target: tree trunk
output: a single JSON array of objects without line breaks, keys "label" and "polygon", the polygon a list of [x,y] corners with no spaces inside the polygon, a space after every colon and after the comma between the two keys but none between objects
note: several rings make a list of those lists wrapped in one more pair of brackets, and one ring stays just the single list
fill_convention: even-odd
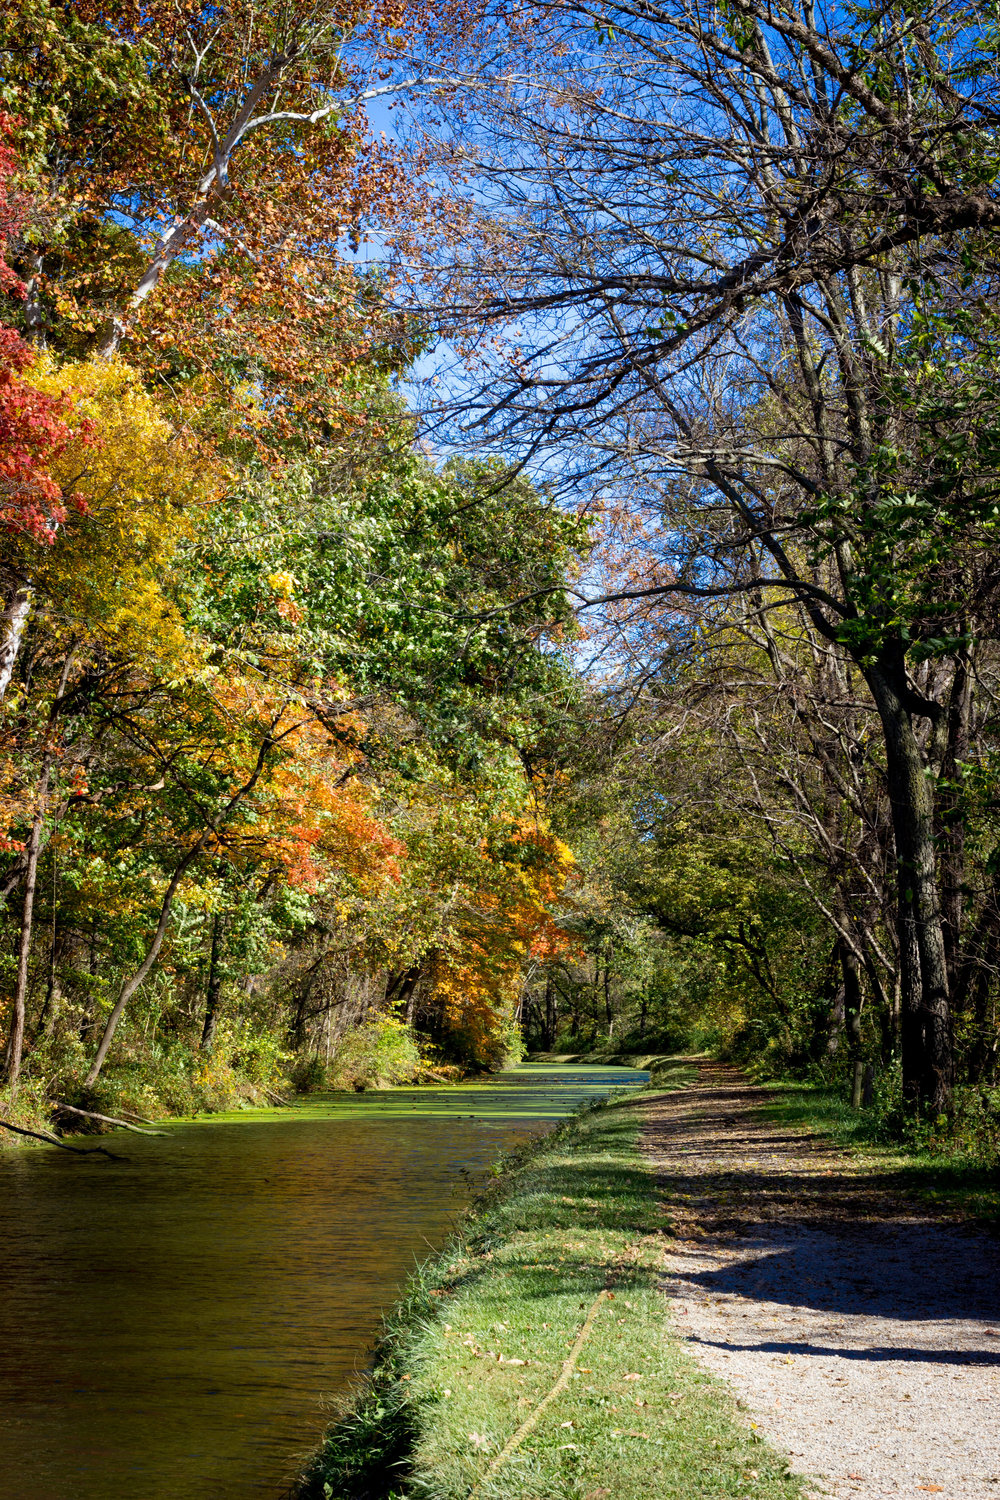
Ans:
[{"label": "tree trunk", "polygon": [[841,942],[839,955],[843,979],[843,996],[844,1026],[852,1068],[852,1106],[856,1109],[861,1106],[864,1065],[862,1053],[862,1034],[861,1021],[863,1002],[863,994],[857,957],[845,943]]},{"label": "tree trunk", "polygon": [[44,316],[41,301],[40,290],[43,267],[43,255],[36,250],[27,255],[30,274],[25,282],[24,313],[25,340],[38,348],[45,348]]},{"label": "tree trunk", "polygon": [[608,1040],[612,1039],[614,1024],[610,986],[611,980],[611,960],[612,946],[609,940],[607,953],[605,957],[605,963],[603,979],[603,987]]},{"label": "tree trunk", "polygon": [[22,1062],[33,914],[44,804],[44,794],[47,789],[48,772],[46,768],[39,807],[33,820],[29,843],[27,870],[20,931],[17,968],[11,1025],[4,1061],[4,1076],[12,1096],[16,1094]]},{"label": "tree trunk", "polygon": [[48,804],[48,791],[54,754],[51,741],[74,657],[74,649],[71,645],[64,662],[48,722],[47,740],[38,786],[36,811],[33,819],[27,852],[26,873],[11,1027],[4,1059],[4,1075],[13,1096],[17,1090],[22,1061],[34,906],[42,828]]},{"label": "tree trunk", "polygon": [[927,1108],[936,1113],[947,1113],[952,1105],[953,1063],[947,965],[936,863],[933,795],[905,701],[905,666],[902,661],[866,668],[866,675],[879,712],[885,737],[888,783],[897,861],[897,922],[900,956],[903,1102],[910,1108]]},{"label": "tree trunk", "polygon": [[128,1001],[145,980],[156,960],[168,928],[172,901],[184,874],[204,845],[207,838],[203,835],[178,864],[164,894],[161,905],[159,919],[144,960],[134,975],[122,987],[115,1005],[108,1019],[96,1054],[85,1081],[88,1087],[93,1086],[99,1075],[123,1013]]},{"label": "tree trunk", "polygon": [[968,758],[972,707],[972,675],[964,655],[957,658],[950,696],[947,725],[947,743],[941,766],[941,788],[938,798],[936,828],[941,854],[941,890],[943,933],[950,994],[954,994],[960,961],[961,930],[963,915],[963,896],[966,872],[965,819],[962,813],[960,784],[964,765]]},{"label": "tree trunk", "polygon": [[556,987],[548,977],[546,983],[546,1012],[541,1033],[541,1046],[544,1052],[551,1052],[556,1043],[556,1027],[559,1021],[559,1003],[556,997]]},{"label": "tree trunk", "polygon": [[820,994],[826,1003],[826,1015],[817,1025],[817,1051],[830,1059],[834,1058],[839,1050],[845,1026],[845,989],[841,957],[844,942],[838,937],[834,941],[824,969],[824,978]]},{"label": "tree trunk", "polygon": [[830,1002],[827,1018],[827,1026],[825,1048],[826,1054],[829,1058],[833,1058],[839,1050],[841,1038],[845,1028],[845,990],[842,983],[836,986]]},{"label": "tree trunk", "polygon": [[11,680],[19,651],[32,600],[32,591],[27,578],[22,577],[15,582],[0,618],[0,701],[4,697]]},{"label": "tree trunk", "polygon": [[35,1032],[36,1040],[44,1036],[52,1036],[60,1012],[62,995],[59,973],[59,965],[66,945],[62,932],[57,926],[56,899],[56,861],[53,857],[53,872],[52,895],[53,906],[48,967],[48,979],[45,998],[38,1016]]},{"label": "tree trunk", "polygon": [[412,1025],[415,1011],[417,987],[421,976],[421,969],[419,965],[413,965],[392,983],[391,990],[394,1002],[399,1003],[405,1003],[405,1019],[407,1026]]},{"label": "tree trunk", "polygon": [[222,919],[216,914],[213,921],[208,977],[206,989],[206,1003],[201,1043],[201,1049],[208,1053],[212,1052],[218,1019],[222,980],[219,960]]}]

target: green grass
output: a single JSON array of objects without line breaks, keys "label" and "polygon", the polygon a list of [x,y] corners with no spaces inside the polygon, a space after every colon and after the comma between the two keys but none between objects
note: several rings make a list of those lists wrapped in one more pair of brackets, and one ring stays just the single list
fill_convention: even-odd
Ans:
[{"label": "green grass", "polygon": [[[725,1388],[698,1366],[671,1330],[669,1308],[657,1282],[668,1226],[651,1176],[637,1148],[642,1095],[590,1110],[510,1162],[458,1237],[415,1281],[387,1324],[369,1380],[346,1417],[334,1427],[300,1494],[310,1500],[383,1500],[390,1495],[442,1500],[615,1500],[793,1500],[801,1486],[788,1476],[785,1460],[762,1443]],[[565,1389],[538,1414],[537,1424],[494,1473],[489,1465],[557,1382],[569,1351],[602,1289],[614,1294],[598,1305],[591,1332]],[[672,1083],[684,1082],[691,1070],[674,1065]]]},{"label": "green grass", "polygon": [[933,1207],[994,1223],[1000,1221],[1000,1181],[996,1170],[963,1156],[960,1148],[921,1149],[918,1145],[887,1143],[882,1138],[885,1123],[875,1109],[856,1110],[832,1089],[812,1084],[766,1081],[773,1098],[760,1110],[766,1118],[829,1136],[832,1140],[859,1153],[868,1169],[885,1178],[886,1184],[917,1195]]}]

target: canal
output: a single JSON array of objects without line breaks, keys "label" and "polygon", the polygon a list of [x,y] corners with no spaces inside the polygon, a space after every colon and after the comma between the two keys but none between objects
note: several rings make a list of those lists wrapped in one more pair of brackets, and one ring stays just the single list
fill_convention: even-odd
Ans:
[{"label": "canal", "polygon": [[479,1179],[504,1149],[545,1130],[586,1101],[647,1077],[634,1069],[528,1065],[483,1084],[313,1097],[289,1107],[168,1123],[161,1139],[117,1132],[103,1141],[127,1160],[72,1156],[49,1147],[0,1153],[0,1500],[275,1500],[321,1435],[330,1407],[362,1370],[376,1322],[416,1263],[444,1242]]}]

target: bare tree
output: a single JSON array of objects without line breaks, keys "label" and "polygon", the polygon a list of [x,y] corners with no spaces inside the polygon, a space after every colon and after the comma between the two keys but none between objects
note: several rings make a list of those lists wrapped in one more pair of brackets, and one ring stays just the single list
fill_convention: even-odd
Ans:
[{"label": "bare tree", "polygon": [[711,604],[768,590],[798,612],[818,643],[854,666],[878,715],[895,843],[904,1088],[909,1102],[947,1110],[953,1081],[946,892],[957,888],[939,860],[935,775],[964,754],[980,644],[995,635],[998,568],[989,544],[997,487],[995,319],[990,302],[1000,195],[983,166],[999,120],[997,77],[972,7],[818,9],[810,0],[569,4],[538,6],[537,53],[525,55],[520,84],[490,98],[440,153],[477,185],[461,253],[441,253],[438,328],[464,340],[488,366],[479,391],[456,396],[466,434],[517,446],[525,461],[630,512],[642,509],[651,541],[645,562],[614,593],[637,643],[685,597]]}]

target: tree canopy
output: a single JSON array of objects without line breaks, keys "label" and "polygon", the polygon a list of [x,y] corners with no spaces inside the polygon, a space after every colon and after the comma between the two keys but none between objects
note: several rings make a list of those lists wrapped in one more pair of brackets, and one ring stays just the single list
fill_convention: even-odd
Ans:
[{"label": "tree canopy", "polygon": [[775,1069],[823,1070],[897,1119],[949,1121],[980,1109],[998,1075],[996,721],[1000,416],[995,281],[1000,222],[996,27],[973,8],[665,0],[652,5],[281,4],[59,6],[34,0],[0,14],[0,586],[0,777],[5,1087],[26,1111],[68,1096],[147,1112],[313,1084],[497,1066],[521,1047],[711,1043]]}]

